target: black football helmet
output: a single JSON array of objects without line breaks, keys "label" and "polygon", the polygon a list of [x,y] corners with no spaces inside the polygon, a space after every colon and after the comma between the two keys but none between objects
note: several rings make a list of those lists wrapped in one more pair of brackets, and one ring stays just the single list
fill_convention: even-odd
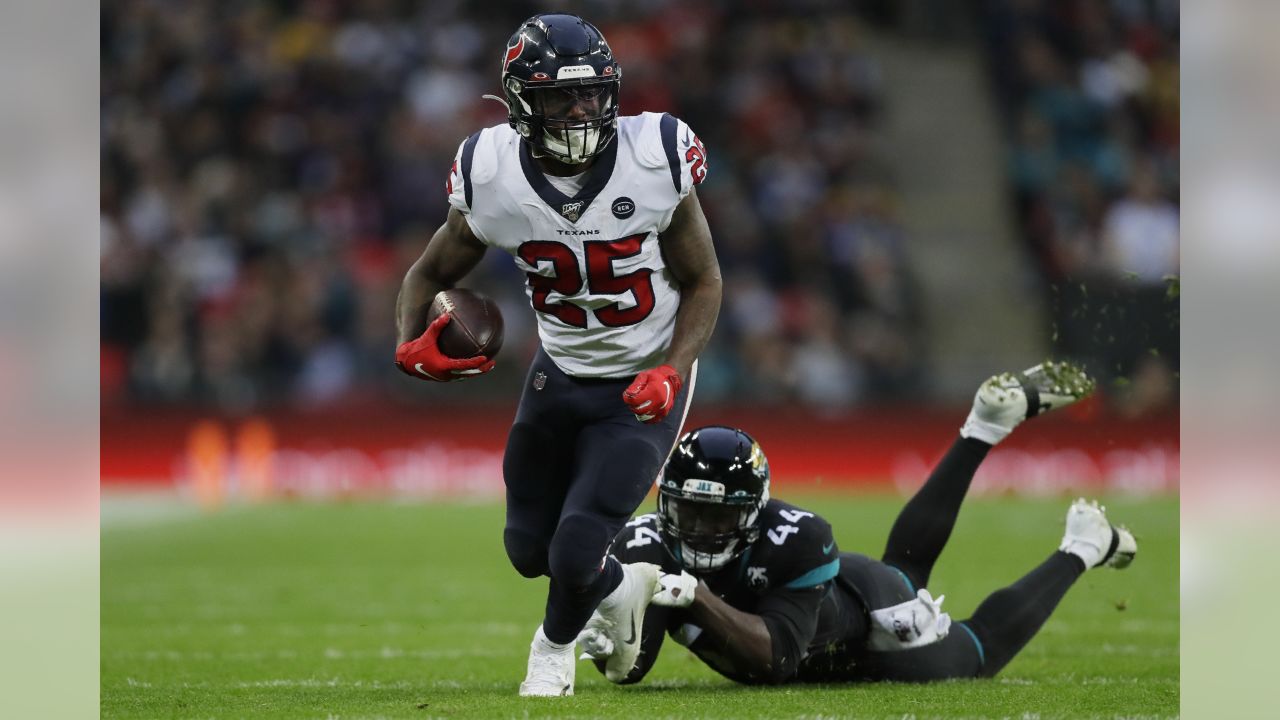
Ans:
[{"label": "black football helmet", "polygon": [[681,438],[665,468],[659,485],[658,512],[661,534],[668,551],[689,571],[705,571],[720,568],[746,550],[759,536],[759,514],[769,499],[770,470],[767,460],[759,444],[743,431],[723,426],[710,426],[691,431]]},{"label": "black football helmet", "polygon": [[541,154],[571,165],[579,164],[603,151],[616,136],[621,70],[600,30],[578,16],[565,14],[542,14],[527,19],[509,40],[504,54],[501,78],[508,108],[509,124]]}]

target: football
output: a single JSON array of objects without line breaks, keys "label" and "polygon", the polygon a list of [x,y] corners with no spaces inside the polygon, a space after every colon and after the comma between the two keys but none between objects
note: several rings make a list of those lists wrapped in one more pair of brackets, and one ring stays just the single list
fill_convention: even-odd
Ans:
[{"label": "football", "polygon": [[450,313],[452,317],[439,336],[437,344],[443,354],[452,358],[463,359],[478,356],[493,358],[501,348],[504,337],[504,321],[496,303],[488,297],[464,288],[455,288],[438,292],[429,309],[427,321],[428,325],[443,313]]}]

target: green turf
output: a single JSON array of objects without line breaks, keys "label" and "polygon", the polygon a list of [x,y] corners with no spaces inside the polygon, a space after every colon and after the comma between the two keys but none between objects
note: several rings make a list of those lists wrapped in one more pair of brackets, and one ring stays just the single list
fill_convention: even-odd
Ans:
[{"label": "green turf", "polygon": [[[540,619],[546,581],[522,580],[508,565],[501,546],[502,508],[495,504],[287,504],[228,508],[216,513],[179,512],[133,513],[117,501],[104,503],[101,600],[101,708],[103,717],[193,718],[518,717],[756,718],[761,717],[1170,717],[1178,714],[1178,513],[1175,499],[1109,502],[1111,517],[1129,524],[1139,537],[1140,555],[1131,569],[1090,571],[1077,583],[1046,627],[997,679],[933,684],[750,688],[733,685],[701,666],[687,651],[669,642],[646,683],[628,688],[611,687],[588,663],[579,663],[576,697],[551,700],[517,698],[530,635]],[[1060,537],[1066,500],[971,499],[934,574],[931,589],[947,596],[946,607],[957,620],[967,616],[987,593],[1017,578],[1049,554]],[[900,498],[789,496],[832,521],[841,549],[879,553]]]}]

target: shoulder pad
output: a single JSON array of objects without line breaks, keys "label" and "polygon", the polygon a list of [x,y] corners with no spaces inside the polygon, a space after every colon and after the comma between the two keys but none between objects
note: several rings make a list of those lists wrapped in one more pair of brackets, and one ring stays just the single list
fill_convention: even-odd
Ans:
[{"label": "shoulder pad", "polygon": [[658,520],[656,512],[636,517],[628,522],[615,538],[609,552],[625,563],[642,561],[662,564],[667,555],[658,527]]},{"label": "shoulder pad", "polygon": [[509,144],[515,133],[506,124],[480,130],[463,140],[457,150],[446,186],[450,204],[464,214],[469,214],[475,206],[475,189],[492,181],[498,172],[498,155],[503,144]]},{"label": "shoulder pad", "polygon": [[660,121],[664,114],[649,112],[645,112],[634,116],[623,116],[618,118],[619,127],[618,134],[619,139],[626,138],[631,146],[633,155],[640,166],[651,169],[667,169],[668,163],[661,141]]},{"label": "shoulder pad", "polygon": [[829,523],[814,513],[774,500],[769,503],[761,516],[761,536],[757,543],[757,559],[761,565],[768,567],[768,580],[771,587],[803,588],[820,585],[834,578],[839,570],[839,553]]}]

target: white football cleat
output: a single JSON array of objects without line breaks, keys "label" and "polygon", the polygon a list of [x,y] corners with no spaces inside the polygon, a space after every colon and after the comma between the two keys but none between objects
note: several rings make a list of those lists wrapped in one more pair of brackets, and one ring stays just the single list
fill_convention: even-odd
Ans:
[{"label": "white football cleat", "polygon": [[1004,373],[991,377],[981,385],[975,396],[973,407],[960,431],[961,436],[996,445],[1023,421],[1043,413],[1069,405],[1089,395],[1095,389],[1095,383],[1081,367],[1068,362],[1044,362],[1021,373]]},{"label": "white football cleat", "polygon": [[1105,508],[1095,502],[1079,498],[1071,505],[1067,513],[1065,533],[1059,550],[1073,554],[1081,558],[1087,569],[1104,565],[1121,570],[1131,564],[1136,554],[1136,541],[1131,532],[1125,528],[1112,526],[1105,516]]},{"label": "white football cleat", "polygon": [[622,564],[623,580],[615,590],[602,601],[579,637],[580,643],[585,638],[596,644],[587,651],[598,660],[602,657],[594,652],[608,649],[608,644],[592,638],[591,630],[602,635],[613,647],[604,657],[606,678],[615,684],[624,681],[638,660],[645,612],[659,584],[660,566],[649,563]]},{"label": "white football cleat", "polygon": [[557,647],[547,639],[540,624],[535,634],[530,649],[526,677],[519,687],[519,695],[523,697],[557,697],[573,695],[576,667],[574,655],[574,644],[570,643],[562,648]]}]

